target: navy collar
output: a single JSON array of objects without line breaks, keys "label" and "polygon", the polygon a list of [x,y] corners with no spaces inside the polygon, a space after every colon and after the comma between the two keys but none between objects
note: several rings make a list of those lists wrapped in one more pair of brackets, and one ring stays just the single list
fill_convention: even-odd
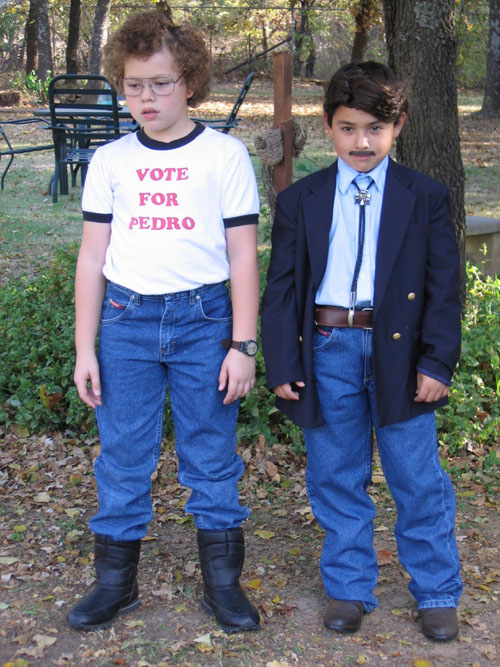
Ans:
[{"label": "navy collar", "polygon": [[205,126],[200,123],[196,122],[195,127],[190,133],[185,136],[170,142],[163,142],[151,138],[146,134],[142,128],[136,133],[139,142],[146,147],[155,150],[169,150],[181,147],[191,142],[205,130]]}]

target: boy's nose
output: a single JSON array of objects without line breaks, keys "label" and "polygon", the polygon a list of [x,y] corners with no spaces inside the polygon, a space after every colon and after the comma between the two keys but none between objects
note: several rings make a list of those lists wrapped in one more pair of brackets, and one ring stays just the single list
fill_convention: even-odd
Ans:
[{"label": "boy's nose", "polygon": [[155,95],[152,88],[151,82],[147,81],[142,81],[141,99],[144,101],[150,100],[154,98],[156,96]]},{"label": "boy's nose", "polygon": [[359,132],[357,138],[357,147],[360,148],[365,148],[369,146],[369,141],[368,136],[363,132]]}]

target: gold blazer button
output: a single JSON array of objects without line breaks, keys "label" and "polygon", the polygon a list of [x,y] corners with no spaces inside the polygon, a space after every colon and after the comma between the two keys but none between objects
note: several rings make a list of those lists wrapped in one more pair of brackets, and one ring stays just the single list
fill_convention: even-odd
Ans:
[{"label": "gold blazer button", "polygon": [[393,332],[392,338],[395,340],[399,340],[401,338],[401,334],[399,332],[395,332],[394,334]]},{"label": "gold blazer button", "polygon": [[410,292],[407,297],[408,300],[411,301],[415,300],[416,296],[414,292]]}]

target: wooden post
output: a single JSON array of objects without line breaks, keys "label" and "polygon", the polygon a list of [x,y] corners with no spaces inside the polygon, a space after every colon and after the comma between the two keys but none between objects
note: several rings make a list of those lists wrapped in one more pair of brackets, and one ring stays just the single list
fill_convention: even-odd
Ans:
[{"label": "wooden post", "polygon": [[284,146],[284,157],[282,161],[274,167],[273,182],[274,188],[277,193],[292,184],[292,155],[293,147],[291,91],[292,87],[291,68],[291,57],[289,51],[285,51],[274,54],[273,59],[274,83],[274,126],[282,130]]}]

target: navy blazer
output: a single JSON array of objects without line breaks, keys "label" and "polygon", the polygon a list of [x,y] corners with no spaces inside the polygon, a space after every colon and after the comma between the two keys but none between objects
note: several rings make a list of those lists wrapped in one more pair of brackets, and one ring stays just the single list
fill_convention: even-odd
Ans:
[{"label": "navy blazer", "polygon": [[[446,398],[433,403],[415,402],[417,368],[450,381],[460,353],[459,257],[453,224],[449,212],[449,191],[445,186],[422,174],[389,160],[377,246],[373,312],[373,363],[377,421],[382,426],[406,420],[433,410],[447,402]],[[326,268],[337,171],[337,162],[329,167],[304,178],[278,194],[272,237],[272,252],[262,307],[262,341],[269,389],[288,382],[305,381],[299,401],[276,399],[277,407],[299,425],[307,428],[319,426],[323,421],[314,379],[313,362],[314,300]]]}]

